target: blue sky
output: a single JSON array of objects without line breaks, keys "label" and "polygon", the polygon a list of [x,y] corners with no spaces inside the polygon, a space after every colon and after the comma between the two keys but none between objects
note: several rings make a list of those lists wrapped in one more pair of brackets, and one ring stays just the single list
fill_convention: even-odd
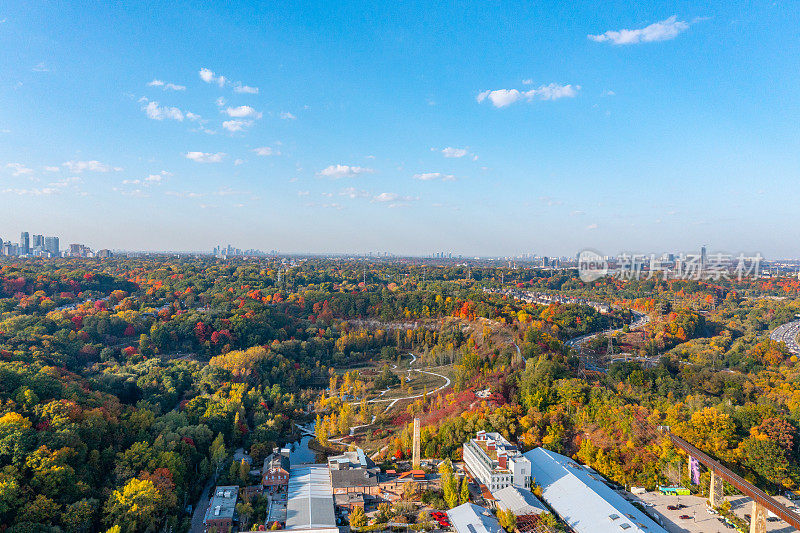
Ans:
[{"label": "blue sky", "polygon": [[459,254],[570,254],[588,246],[603,252],[695,251],[704,242],[714,251],[760,252],[768,256],[800,256],[797,182],[800,175],[800,8],[794,2],[632,2],[628,3],[498,2],[311,3],[165,2],[150,8],[98,3],[10,2],[0,9],[0,109],[0,237],[17,241],[20,230],[61,236],[63,242],[82,242],[97,248],[201,250],[220,243],[293,252],[385,251],[414,254],[444,250]]}]

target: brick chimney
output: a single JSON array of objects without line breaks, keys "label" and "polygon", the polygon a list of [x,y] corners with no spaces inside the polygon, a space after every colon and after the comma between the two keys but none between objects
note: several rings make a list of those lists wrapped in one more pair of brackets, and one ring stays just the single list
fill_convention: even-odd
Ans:
[{"label": "brick chimney", "polygon": [[500,468],[506,469],[508,464],[506,452],[499,452],[498,455],[498,459]]}]

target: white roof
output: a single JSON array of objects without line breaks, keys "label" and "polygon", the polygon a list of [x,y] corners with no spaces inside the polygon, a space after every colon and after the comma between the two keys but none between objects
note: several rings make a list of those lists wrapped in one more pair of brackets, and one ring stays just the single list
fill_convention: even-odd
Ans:
[{"label": "white roof", "polygon": [[334,512],[333,490],[331,485],[330,472],[327,465],[309,465],[291,469],[288,487],[286,529],[301,529],[336,528],[336,523]]},{"label": "white roof", "polygon": [[505,533],[496,518],[486,509],[471,503],[466,503],[447,511],[450,522],[457,533]]},{"label": "white roof", "polygon": [[545,513],[549,512],[547,509],[530,490],[520,488],[512,486],[508,486],[504,488],[491,493],[497,501],[496,504],[500,509],[512,511],[514,515],[519,516]]},{"label": "white roof", "polygon": [[663,528],[603,482],[603,478],[596,472],[580,465],[569,458],[543,448],[537,448],[524,454],[531,462],[531,474],[536,483],[542,487],[542,499],[577,533],[667,533]]}]

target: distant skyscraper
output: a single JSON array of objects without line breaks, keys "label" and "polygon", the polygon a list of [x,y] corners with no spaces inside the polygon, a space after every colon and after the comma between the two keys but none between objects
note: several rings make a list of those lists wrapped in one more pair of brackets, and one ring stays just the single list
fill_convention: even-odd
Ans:
[{"label": "distant skyscraper", "polygon": [[44,250],[44,238],[42,235],[38,235],[34,234],[32,237],[32,246],[35,250],[37,247]]},{"label": "distant skyscraper", "polygon": [[55,255],[59,255],[59,237],[45,237],[44,241],[46,246],[44,246],[45,250]]},{"label": "distant skyscraper", "polygon": [[703,268],[704,270],[707,264],[707,252],[706,247],[705,245],[701,247],[701,254],[700,261],[702,270]]},{"label": "distant skyscraper", "polygon": [[21,232],[20,241],[20,249],[19,253],[26,255],[30,253],[30,247],[29,232]]}]

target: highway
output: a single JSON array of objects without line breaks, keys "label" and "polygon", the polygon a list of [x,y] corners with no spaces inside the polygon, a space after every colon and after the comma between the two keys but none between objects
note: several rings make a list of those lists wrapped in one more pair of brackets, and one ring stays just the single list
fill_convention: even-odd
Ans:
[{"label": "highway", "polygon": [[784,324],[773,330],[770,336],[771,340],[785,343],[790,353],[800,356],[800,346],[797,341],[798,335],[800,332],[800,320],[795,320],[795,321]]}]

